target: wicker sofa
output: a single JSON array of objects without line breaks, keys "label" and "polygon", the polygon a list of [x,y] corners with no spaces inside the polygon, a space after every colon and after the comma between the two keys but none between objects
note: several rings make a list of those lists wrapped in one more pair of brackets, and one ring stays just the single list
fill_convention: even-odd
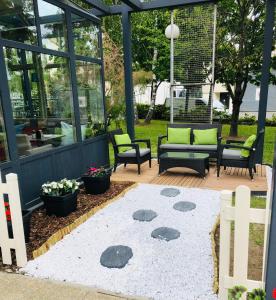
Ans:
[{"label": "wicker sofa", "polygon": [[[218,158],[219,149],[221,141],[221,132],[222,128],[221,124],[183,124],[177,123],[175,124],[168,124],[167,129],[167,134],[162,136],[158,136],[158,161],[161,154],[167,152],[180,152],[184,151],[187,152],[208,153],[211,158]],[[193,144],[194,142],[194,138],[193,129],[201,130],[212,129],[217,128],[217,144],[207,145],[197,145]],[[168,128],[191,128],[190,144],[176,144],[168,143]]]}]

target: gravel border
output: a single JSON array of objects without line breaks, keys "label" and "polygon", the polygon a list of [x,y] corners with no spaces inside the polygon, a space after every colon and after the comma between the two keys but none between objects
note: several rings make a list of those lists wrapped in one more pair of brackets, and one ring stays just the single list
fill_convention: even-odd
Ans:
[{"label": "gravel border", "polygon": [[[98,212],[50,249],[47,253],[28,263],[22,271],[31,276],[78,283],[131,295],[138,295],[157,299],[176,300],[185,299],[189,300],[198,299],[218,299],[212,290],[214,271],[210,233],[213,227],[219,212],[219,192],[211,190],[190,189],[177,187],[181,192],[177,197],[161,199],[160,191],[167,186],[141,184],[129,192],[125,196]],[[115,245],[124,245],[130,247],[134,255],[123,269],[109,269],[101,266],[100,261],[101,254],[109,247]],[[151,238],[151,232],[155,229],[163,226],[174,228],[181,233],[179,238],[168,242]],[[139,209],[152,209],[159,215],[151,222],[141,222],[133,220],[132,214]],[[180,201],[193,201],[196,205],[196,209],[185,213],[174,210],[173,205]]]}]

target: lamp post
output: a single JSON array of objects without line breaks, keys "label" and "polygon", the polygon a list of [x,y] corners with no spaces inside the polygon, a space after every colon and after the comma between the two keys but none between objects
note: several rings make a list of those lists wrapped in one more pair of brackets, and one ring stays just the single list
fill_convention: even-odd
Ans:
[{"label": "lamp post", "polygon": [[171,11],[171,24],[166,28],[165,32],[165,36],[171,41],[170,52],[170,123],[173,123],[174,119],[174,114],[173,99],[174,79],[174,39],[176,39],[179,37],[180,33],[179,27],[175,24],[174,25],[174,20],[173,11]]}]

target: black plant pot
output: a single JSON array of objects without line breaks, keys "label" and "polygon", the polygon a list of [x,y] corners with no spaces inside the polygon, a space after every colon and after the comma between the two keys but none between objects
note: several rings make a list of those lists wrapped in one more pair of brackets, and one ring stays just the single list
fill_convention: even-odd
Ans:
[{"label": "black plant pot", "polygon": [[95,194],[93,195],[105,193],[109,188],[110,186],[110,174],[107,175],[102,177],[97,177],[85,176],[85,174],[82,178],[83,182],[84,182],[85,190],[87,194]]},{"label": "black plant pot", "polygon": [[[25,242],[27,243],[29,242],[30,230],[30,223],[31,219],[32,211],[27,210],[23,210],[22,213],[23,225],[25,238]],[[10,221],[8,221],[8,230],[9,238],[13,238],[12,222]]]},{"label": "black plant pot", "polygon": [[49,215],[55,215],[59,217],[65,217],[69,215],[69,214],[77,209],[77,196],[79,191],[78,190],[71,194],[67,194],[63,196],[57,196],[41,195],[41,199],[42,199],[44,203],[44,207],[46,208],[46,214]]}]

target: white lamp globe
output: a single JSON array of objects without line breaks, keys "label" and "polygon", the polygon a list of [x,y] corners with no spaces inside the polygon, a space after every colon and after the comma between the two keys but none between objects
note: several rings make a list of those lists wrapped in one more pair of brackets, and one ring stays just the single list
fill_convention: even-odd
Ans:
[{"label": "white lamp globe", "polygon": [[175,24],[171,25],[167,26],[167,27],[165,31],[165,36],[169,39],[174,38],[172,39],[177,39],[180,35],[180,31],[178,26]]}]

